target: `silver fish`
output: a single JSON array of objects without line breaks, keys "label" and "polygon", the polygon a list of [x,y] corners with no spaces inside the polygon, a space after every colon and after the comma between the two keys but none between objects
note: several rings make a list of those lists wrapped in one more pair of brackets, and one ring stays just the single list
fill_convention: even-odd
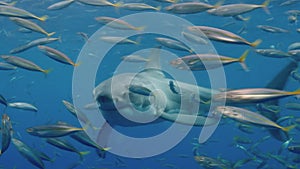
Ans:
[{"label": "silver fish", "polygon": [[198,2],[185,2],[173,4],[169,6],[165,7],[165,11],[166,10],[173,13],[178,14],[190,14],[202,12],[206,11],[206,10],[215,8],[221,5],[222,1],[221,1],[215,5],[211,5],[206,3]]},{"label": "silver fish", "polygon": [[300,0],[288,0],[286,1],[281,3],[279,6],[285,6],[294,4],[300,2]]},{"label": "silver fish", "polygon": [[32,41],[28,43],[13,49],[9,52],[12,54],[19,53],[31,48],[35,46],[47,44],[55,41],[60,40],[60,38],[53,38],[47,37],[45,38],[40,38]]},{"label": "silver fish", "polygon": [[144,30],[145,27],[137,27],[132,25],[125,21],[118,19],[110,17],[96,17],[95,20],[101,23],[106,24],[108,24],[106,25],[112,28],[124,30],[135,30],[140,31]]},{"label": "silver fish", "polygon": [[160,6],[156,7],[154,7],[150,5],[143,3],[124,3],[126,4],[121,4],[119,7],[123,9],[131,10],[136,11],[152,10],[154,10],[158,11],[162,8]]},{"label": "silver fish", "polygon": [[221,160],[215,159],[210,157],[198,155],[194,156],[195,161],[205,168],[217,168],[226,169],[230,169],[233,167],[231,167],[226,163]]},{"label": "silver fish", "polygon": [[137,41],[131,40],[127,38],[115,36],[103,36],[99,38],[104,41],[109,43],[113,43],[116,44],[114,43],[123,44],[134,44],[138,45],[140,43]]},{"label": "silver fish", "polygon": [[114,4],[106,0],[75,0],[77,1],[84,4],[96,6],[111,6],[118,7],[123,3],[118,3]]},{"label": "silver fish", "polygon": [[46,55],[52,59],[53,59],[61,63],[74,66],[75,67],[80,65],[80,63],[75,63],[65,54],[53,48],[47,46],[41,45],[38,46],[38,47],[40,50],[41,51]]},{"label": "silver fish", "polygon": [[286,109],[298,111],[300,110],[300,103],[296,103],[291,102],[287,103],[286,102],[285,107]]},{"label": "silver fish", "polygon": [[52,70],[46,70],[41,68],[41,67],[30,61],[16,56],[12,56],[2,55],[1,58],[3,59],[8,63],[18,67],[32,71],[37,71],[45,73],[43,74],[47,74]]},{"label": "silver fish", "polygon": [[296,16],[300,15],[300,10],[289,10],[285,12],[285,14],[289,15],[293,15]]},{"label": "silver fish", "polygon": [[296,50],[299,49],[300,51],[300,42],[296,42],[291,44],[288,46],[288,51],[292,50]]},{"label": "silver fish", "polygon": [[10,144],[13,132],[12,126],[9,116],[7,114],[3,114],[2,116],[1,125],[2,141],[2,144],[0,154],[1,155],[7,150]]},{"label": "silver fish", "polygon": [[57,10],[62,9],[67,7],[75,1],[73,0],[65,0],[58,2],[51,5],[46,8],[49,10]]},{"label": "silver fish", "polygon": [[290,50],[289,49],[288,54],[291,55],[292,58],[297,61],[300,61],[300,49],[295,49],[297,50]]},{"label": "silver fish", "polygon": [[190,33],[184,32],[180,33],[183,35],[181,36],[184,36],[188,41],[193,42],[197,44],[203,44],[207,45],[208,43],[208,41],[204,38],[200,36],[195,35]]},{"label": "silver fish", "polygon": [[32,111],[36,112],[38,111],[37,107],[36,107],[33,105],[28,103],[22,102],[14,102],[12,103],[8,103],[8,107],[16,108],[19,109]]},{"label": "silver fish", "polygon": [[34,152],[40,159],[51,162],[53,162],[55,161],[48,156],[48,155],[43,152],[36,149],[33,149]]},{"label": "silver fish", "polygon": [[249,88],[247,89],[240,89],[227,91],[219,93],[214,95],[213,98],[214,101],[218,101],[226,99],[227,104],[228,103],[237,103],[235,104],[242,103],[258,103],[270,100],[273,100],[286,97],[300,94],[300,89],[295,91],[290,92],[286,91],[273,89],[265,88]]},{"label": "silver fish", "polygon": [[186,51],[190,53],[193,53],[193,50],[183,43],[179,41],[167,38],[155,38],[157,42],[158,42],[162,45],[169,48],[179,50]]},{"label": "silver fish", "polygon": [[215,8],[211,9],[207,11],[208,13],[213,15],[226,17],[239,15],[250,12],[256,9],[260,8],[264,8],[267,13],[269,13],[267,6],[269,5],[270,1],[271,0],[266,0],[264,3],[259,5],[255,4],[241,4],[243,3],[237,4],[233,4],[225,5]]},{"label": "silver fish", "polygon": [[49,16],[45,16],[39,17],[27,11],[16,7],[10,6],[1,5],[0,8],[0,15],[16,17],[26,18],[30,18],[37,19],[41,21],[45,21],[48,17]]},{"label": "silver fish", "polygon": [[254,47],[258,46],[261,42],[260,38],[253,42],[252,43],[241,37],[231,32],[224,30],[212,27],[204,26],[189,26],[188,29],[191,32],[197,35],[202,36],[203,36],[203,32],[207,37],[208,39],[218,41],[230,43],[243,44],[245,44]]},{"label": "silver fish", "polygon": [[10,64],[4,62],[0,62],[0,70],[13,70],[17,69],[17,67]]},{"label": "silver fish", "polygon": [[213,54],[198,54],[185,56],[171,61],[170,64],[175,67],[179,69],[188,70],[205,70],[217,68],[222,66],[225,65],[231,64],[235,62],[239,62],[243,68],[244,70],[248,70],[248,69],[244,62],[249,52],[248,50],[242,54],[240,58],[232,58],[230,57]]},{"label": "silver fish", "polygon": [[15,146],[21,155],[25,158],[31,163],[37,167],[41,169],[45,169],[44,163],[43,162],[39,156],[34,152],[34,149],[33,149],[21,141],[17,139],[13,138],[12,137],[12,142]]},{"label": "silver fish", "polygon": [[290,31],[281,28],[267,25],[257,25],[257,29],[258,28],[264,31],[274,33],[286,33]]},{"label": "silver fish", "polygon": [[11,20],[16,23],[16,24],[20,26],[31,30],[39,33],[44,34],[49,37],[53,35],[54,34],[56,33],[54,32],[49,33],[42,28],[40,26],[33,22],[32,21],[21,18],[15,17],[10,17],[10,21]]},{"label": "silver fish", "polygon": [[294,145],[296,146],[289,146],[288,149],[289,151],[297,154],[300,154],[300,146],[298,145]]},{"label": "silver fish", "polygon": [[71,134],[72,133],[84,130],[83,128],[79,128],[75,127],[65,124],[55,124],[51,125],[47,125],[37,126],[29,128],[26,129],[27,133],[28,133],[35,136],[48,138],[51,137],[59,137]]},{"label": "silver fish", "polygon": [[46,142],[54,146],[63,150],[64,150],[77,153],[80,157],[81,161],[83,157],[83,156],[89,153],[89,151],[83,152],[81,152],[78,150],[66,140],[62,138],[48,138],[47,137]]},{"label": "silver fish", "polygon": [[272,121],[264,116],[254,112],[241,108],[229,106],[219,106],[214,109],[214,113],[219,113],[226,116],[238,121],[246,123],[250,123],[263,126],[268,126],[278,128],[286,132],[287,132],[297,126],[294,125],[286,127],[283,127]]},{"label": "silver fish", "polygon": [[287,53],[280,50],[274,49],[255,49],[255,52],[263,56],[275,58],[286,58],[292,56]]},{"label": "silver fish", "polygon": [[70,135],[70,137],[79,142],[87,146],[98,149],[104,151],[106,151],[110,148],[103,148],[101,147],[92,140],[90,138],[84,131],[80,131],[75,133],[74,133]]},{"label": "silver fish", "polygon": [[85,114],[79,110],[75,108],[73,104],[65,100],[62,100],[62,102],[69,112],[79,120],[87,125],[90,125],[88,126],[92,127],[91,124],[91,123]]},{"label": "silver fish", "polygon": [[131,62],[144,63],[149,61],[149,59],[141,57],[140,55],[126,55],[128,56],[124,56],[120,59],[124,60],[122,61]]}]

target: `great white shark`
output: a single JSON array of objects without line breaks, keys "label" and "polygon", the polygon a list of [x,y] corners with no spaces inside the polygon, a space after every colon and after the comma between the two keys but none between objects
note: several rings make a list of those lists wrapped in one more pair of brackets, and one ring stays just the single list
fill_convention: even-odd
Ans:
[{"label": "great white shark", "polygon": [[[169,121],[190,126],[206,126],[202,130],[199,138],[203,138],[204,143],[212,134],[221,118],[220,116],[211,116],[208,112],[211,105],[210,101],[214,93],[218,93],[218,90],[213,90],[209,88],[201,87],[197,85],[176,80],[168,77],[161,68],[160,63],[160,49],[156,48],[152,53],[144,69],[137,73],[124,73],[112,76],[112,77],[102,82],[94,89],[93,94],[94,98],[98,104],[100,112],[106,121],[99,131],[97,136],[96,141],[100,146],[106,147],[109,142],[109,138],[112,134],[112,126],[122,126],[129,127],[145,125]],[[200,136],[203,132],[205,136]]]},{"label": "great white shark", "polygon": [[[159,55],[150,56],[150,60],[146,65],[144,70],[138,73],[124,73],[116,75],[100,83],[93,91],[93,95],[106,122],[102,127],[98,134],[97,142],[103,144],[108,140],[103,140],[103,138],[107,137],[110,133],[111,128],[107,129],[107,125],[114,126],[124,126],[129,127],[157,123],[164,121],[169,121],[187,125],[200,126],[208,126],[217,124],[220,120],[220,117],[208,116],[204,114],[209,111],[211,104],[206,101],[211,99],[214,94],[220,93],[220,91],[174,80],[165,76],[164,72],[160,69]],[[291,62],[276,75],[266,87],[282,90],[285,86],[288,77],[291,71],[295,69],[298,65],[293,62]],[[281,141],[286,140],[286,133],[275,129],[268,129],[273,136],[273,137]],[[262,114],[276,121],[277,117],[275,119],[271,117],[269,112],[261,111]],[[266,103],[269,105],[278,105],[278,100]]]},{"label": "great white shark", "polygon": [[166,120],[183,124],[198,126],[217,124],[218,120],[216,118],[204,116],[203,113],[207,111],[210,104],[204,102],[210,100],[213,94],[218,91],[179,81],[177,81],[166,77],[160,66],[159,57],[159,49],[155,49],[155,54],[150,56],[150,60],[146,65],[145,69],[138,73],[124,73],[116,75],[100,83],[93,91],[94,98],[99,105],[99,109],[106,120],[110,125],[131,126],[145,125],[145,123],[157,123]]}]

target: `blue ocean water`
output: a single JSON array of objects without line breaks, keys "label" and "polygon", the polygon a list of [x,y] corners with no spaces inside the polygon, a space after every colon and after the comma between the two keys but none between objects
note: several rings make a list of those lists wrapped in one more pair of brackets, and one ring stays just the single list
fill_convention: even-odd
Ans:
[{"label": "blue ocean water", "polygon": [[[194,147],[198,146],[198,154],[221,160],[223,159],[233,163],[243,159],[251,159],[251,161],[239,167],[247,169],[257,168],[261,161],[249,155],[242,149],[237,147],[233,138],[237,136],[249,138],[254,143],[247,145],[241,145],[250,152],[251,145],[270,135],[266,128],[252,126],[253,134],[247,134],[238,129],[236,122],[227,118],[223,119],[211,138],[204,145],[197,142],[202,127],[194,127],[180,143],[170,150],[162,154],[147,158],[125,158],[108,152],[104,159],[100,158],[93,149],[83,145],[73,140],[68,139],[73,145],[81,151],[91,151],[80,164],[77,154],[58,149],[46,143],[45,139],[32,136],[26,132],[26,128],[46,124],[52,124],[58,121],[64,121],[75,126],[80,126],[79,122],[66,109],[61,101],[66,100],[72,102],[72,85],[73,67],[59,63],[45,56],[36,46],[30,49],[15,55],[35,62],[43,68],[53,70],[46,76],[42,73],[19,69],[12,71],[1,71],[0,94],[12,101],[19,101],[31,103],[38,108],[38,113],[10,108],[5,109],[1,104],[1,111],[9,115],[13,125],[14,136],[29,145],[46,153],[53,158],[54,162],[45,162],[45,168],[58,169],[80,168],[85,169],[115,168],[142,169],[168,168],[193,169],[204,168],[194,160]],[[15,6],[31,12],[38,16],[46,15],[50,17],[45,22],[33,21],[48,31],[57,33],[52,37],[61,37],[61,42],[55,42],[47,45],[65,53],[75,62],[85,42],[78,32],[83,32],[90,36],[103,26],[93,19],[99,16],[107,16],[117,18],[139,12],[105,6],[92,6],[75,2],[64,9],[51,11],[47,10],[48,6],[59,1],[54,0],[18,0]],[[280,6],[283,0],[271,1],[269,7],[270,15],[260,8],[242,15],[251,19],[247,21],[238,21],[230,17],[221,17],[209,15],[205,12],[194,14],[173,14],[198,26],[202,25],[221,28],[237,34],[241,28],[245,30],[239,35],[251,42],[262,38],[262,42],[257,48],[268,48],[272,47],[285,51],[291,43],[298,42],[300,35],[296,30],[299,26],[295,23],[289,23],[286,11],[299,9],[299,3],[285,6]],[[240,57],[245,50],[250,49],[250,53],[246,60],[250,72],[243,71],[239,64],[233,64],[225,67],[227,88],[231,89],[246,88],[257,88],[264,87],[292,60],[288,58],[281,59],[264,57],[254,52],[250,46],[217,42],[211,42],[219,54],[236,58]],[[122,57],[138,50],[158,46],[154,39],[157,35],[141,35],[141,45],[116,45],[108,54],[103,64],[102,69],[98,70],[95,86],[106,79],[110,78],[113,74]],[[36,32],[26,33],[18,31],[19,27],[6,16],[0,16],[0,32],[1,42],[0,55],[8,55],[11,49],[44,36]],[[131,136],[142,137],[152,136],[161,133],[173,123],[167,122],[137,127],[116,127],[118,131]],[[31,169],[35,167],[20,155],[12,143],[9,148],[0,158],[0,168],[14,168]],[[282,158],[286,165],[279,162],[273,158],[267,157],[266,164],[263,168],[287,168],[287,164],[297,167],[297,163],[291,161],[298,156],[290,152],[285,148],[278,158]],[[276,154],[283,143],[271,137],[258,145],[259,150],[261,155]],[[300,102],[293,97],[280,99],[281,116],[292,116],[295,120],[299,116],[297,111],[288,110],[283,106],[288,102]],[[289,31],[288,33],[272,33],[263,31],[257,28],[256,25],[268,25],[281,27]],[[157,1],[137,1],[122,1],[123,3],[134,2],[141,2],[156,6],[162,6],[161,13],[170,13],[163,9],[170,4]],[[207,74],[203,72],[194,72],[200,85],[209,87]],[[284,90],[293,91],[299,88],[299,82],[290,77]],[[224,4],[245,3],[261,4],[263,1],[238,0],[224,1]],[[298,130],[295,129],[289,132],[296,145],[299,139]],[[171,49],[163,48],[181,56],[187,55],[188,53]],[[143,67],[143,63],[137,63],[132,66]],[[209,4],[214,4],[218,1],[209,0]],[[163,143],[156,142],[153,146]],[[162,59],[165,64],[169,62]]]}]

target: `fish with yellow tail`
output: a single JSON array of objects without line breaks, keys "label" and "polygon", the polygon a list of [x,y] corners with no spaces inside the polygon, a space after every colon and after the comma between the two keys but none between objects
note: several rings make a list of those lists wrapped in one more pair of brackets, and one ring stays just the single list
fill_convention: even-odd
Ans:
[{"label": "fish with yellow tail", "polygon": [[37,167],[41,169],[45,169],[45,166],[42,160],[34,150],[34,149],[30,147],[24,143],[20,140],[13,138],[12,137],[12,142],[22,156],[28,160],[31,163]]},{"label": "fish with yellow tail", "polygon": [[218,93],[213,96],[213,100],[215,101],[219,101],[226,100],[226,103],[231,104],[240,104],[255,103],[259,103],[271,100],[274,100],[290,96],[299,95],[300,95],[300,89],[291,92],[287,91],[265,88],[247,88],[245,89],[240,89],[227,91]]},{"label": "fish with yellow tail", "polygon": [[43,34],[49,37],[53,35],[54,34],[56,33],[54,32],[49,33],[42,28],[38,25],[33,22],[22,18],[14,17],[10,17],[10,21],[11,20],[17,24],[18,25],[27,29]]},{"label": "fish with yellow tail", "polygon": [[250,42],[240,36],[228,31],[217,28],[205,26],[190,26],[186,29],[192,33],[196,35],[203,36],[203,32],[207,37],[207,38],[211,40],[229,43],[240,44],[245,44],[255,48],[257,46],[263,41],[259,39],[253,42]]},{"label": "fish with yellow tail", "polygon": [[38,46],[38,47],[44,54],[57,61],[62,63],[74,66],[78,66],[81,64],[79,63],[74,63],[68,56],[61,52],[53,48],[47,46],[41,45]]},{"label": "fish with yellow tail", "polygon": [[26,129],[27,133],[28,133],[31,135],[45,138],[54,137],[59,137],[68,135],[72,133],[78,132],[84,130],[83,128],[79,128],[71,126],[67,124],[54,124],[50,125],[44,125],[31,127]]},{"label": "fish with yellow tail", "polygon": [[219,7],[208,10],[207,12],[212,15],[219,16],[227,17],[231,16],[235,16],[250,12],[254,10],[259,8],[263,8],[267,14],[270,14],[269,10],[267,8],[271,0],[266,0],[264,3],[260,4],[245,4],[241,3],[237,4],[231,4],[220,6]]},{"label": "fish with yellow tail", "polygon": [[50,69],[46,70],[41,68],[41,67],[30,61],[16,56],[14,56],[3,55],[0,57],[8,63],[13,65],[27,70],[33,71],[44,72],[42,73],[47,74],[51,71]]},{"label": "fish with yellow tail", "polygon": [[155,7],[144,3],[124,3],[126,4],[121,4],[119,7],[123,9],[125,9],[133,11],[138,11],[153,10],[159,11],[161,8],[161,6],[159,6]]},{"label": "fish with yellow tail", "polygon": [[125,30],[131,30],[142,31],[146,28],[144,27],[137,27],[132,25],[127,22],[120,19],[118,19],[110,17],[100,16],[102,17],[96,17],[95,20],[103,24],[107,24],[106,26],[116,29]]},{"label": "fish with yellow tail", "polygon": [[285,127],[281,126],[264,116],[259,114],[260,113],[253,112],[246,109],[236,107],[228,106],[219,106],[215,108],[213,112],[215,114],[221,114],[228,117],[240,122],[245,123],[255,124],[255,125],[271,127],[278,128],[286,132],[288,132],[292,129],[296,127],[296,125],[293,125]]},{"label": "fish with yellow tail", "polygon": [[48,16],[44,15],[46,16],[39,17],[23,9],[17,8],[17,7],[1,5],[0,8],[0,15],[13,17],[30,18],[36,19],[42,21],[43,21],[47,20]]},{"label": "fish with yellow tail", "polygon": [[80,157],[81,160],[83,160],[83,156],[88,154],[91,152],[87,151],[83,151],[83,152],[78,150],[66,140],[62,138],[47,138],[46,141],[48,143],[51,145],[52,145],[60,149],[68,151],[77,153]]},{"label": "fish with yellow tail", "polygon": [[83,4],[95,6],[109,6],[118,7],[122,4],[121,2],[115,3],[111,3],[110,1],[104,0],[77,0],[75,1],[79,2]]},{"label": "fish with yellow tail", "polygon": [[175,67],[179,69],[190,70],[203,70],[212,69],[237,62],[239,62],[245,71],[249,71],[245,63],[245,60],[250,50],[246,50],[242,55],[240,58],[232,58],[230,57],[213,54],[198,54],[185,56],[171,61],[170,64]]},{"label": "fish with yellow tail", "polygon": [[206,3],[200,2],[185,2],[173,4],[169,6],[165,7],[165,11],[166,10],[172,13],[179,14],[190,14],[203,12],[207,10],[219,7],[223,2],[223,0],[221,0],[221,1],[215,4],[216,5],[211,5]]}]

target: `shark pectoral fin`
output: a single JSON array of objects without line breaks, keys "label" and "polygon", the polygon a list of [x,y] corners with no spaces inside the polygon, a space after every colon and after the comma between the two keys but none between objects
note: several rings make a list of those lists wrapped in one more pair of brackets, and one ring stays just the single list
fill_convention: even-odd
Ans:
[{"label": "shark pectoral fin", "polygon": [[166,107],[167,103],[167,98],[164,93],[163,91],[159,90],[155,90],[151,92],[151,95],[154,96],[150,98],[150,101],[153,106],[155,109],[155,115],[157,116],[161,115],[164,111]]},{"label": "shark pectoral fin", "polygon": [[207,100],[201,99],[201,98],[196,96],[196,94],[192,94],[191,96],[191,100],[197,103],[208,104],[212,103],[211,102],[211,99],[205,99]]},{"label": "shark pectoral fin", "polygon": [[102,148],[103,146],[106,151],[107,144],[109,140],[109,136],[110,136],[112,131],[112,127],[107,123],[109,122],[105,122],[102,126],[98,133],[97,139],[96,141],[97,145],[101,146]]},{"label": "shark pectoral fin", "polygon": [[197,115],[179,114],[171,114],[164,112],[162,112],[160,116],[162,118],[169,121],[174,122],[181,124],[197,126],[206,126],[216,124],[218,122],[217,119],[216,119],[209,117],[201,116]]}]

